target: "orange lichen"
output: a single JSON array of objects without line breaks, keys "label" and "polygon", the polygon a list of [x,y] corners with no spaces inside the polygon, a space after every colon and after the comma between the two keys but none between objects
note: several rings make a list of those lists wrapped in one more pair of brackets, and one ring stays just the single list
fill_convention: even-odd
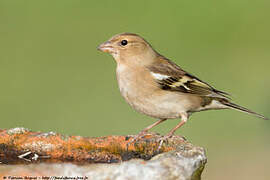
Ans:
[{"label": "orange lichen", "polygon": [[[157,150],[159,143],[157,140],[161,136],[154,134],[150,134],[138,141],[132,144],[127,147],[128,142],[134,137],[130,136],[116,136],[96,137],[66,136],[51,132],[49,133],[33,132],[23,128],[16,128],[8,130],[0,130],[0,162],[4,164],[29,163],[34,162],[62,162],[93,163],[99,162],[104,163],[119,162],[133,158],[138,158],[149,159],[159,153]],[[168,143],[164,143],[160,151],[161,152],[167,152],[175,149],[179,145],[187,142],[179,137],[175,136],[172,141],[168,141]]]}]

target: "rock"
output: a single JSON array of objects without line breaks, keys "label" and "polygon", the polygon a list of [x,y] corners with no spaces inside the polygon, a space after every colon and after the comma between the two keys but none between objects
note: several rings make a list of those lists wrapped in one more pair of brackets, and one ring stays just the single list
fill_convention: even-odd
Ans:
[{"label": "rock", "polygon": [[73,178],[78,177],[99,180],[135,180],[139,179],[142,180],[147,179],[162,180],[166,179],[171,180],[195,180],[199,179],[206,163],[206,158],[204,149],[193,145],[179,136],[174,136],[164,143],[158,152],[158,140],[161,136],[154,134],[150,134],[135,143],[130,145],[127,150],[127,144],[134,136],[110,136],[94,138],[89,138],[78,136],[65,136],[55,133],[44,133],[28,131],[20,131],[20,133],[9,133],[15,130],[0,130],[0,176],[10,175],[15,176],[55,176],[59,177],[64,176]]}]

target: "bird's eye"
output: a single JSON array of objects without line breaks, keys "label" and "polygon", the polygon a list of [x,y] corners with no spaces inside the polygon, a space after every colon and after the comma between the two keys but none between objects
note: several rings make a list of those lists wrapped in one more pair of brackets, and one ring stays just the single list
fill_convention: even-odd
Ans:
[{"label": "bird's eye", "polygon": [[126,40],[122,40],[121,43],[122,46],[126,46],[128,43],[128,41]]}]

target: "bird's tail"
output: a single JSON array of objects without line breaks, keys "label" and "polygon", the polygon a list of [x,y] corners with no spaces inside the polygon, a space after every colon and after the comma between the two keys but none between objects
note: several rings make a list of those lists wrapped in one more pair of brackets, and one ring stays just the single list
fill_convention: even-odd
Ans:
[{"label": "bird's tail", "polygon": [[270,119],[262,115],[252,111],[246,108],[233,103],[228,101],[221,101],[221,103],[232,109],[239,110],[237,111],[243,112],[254,115],[265,120],[269,120]]}]

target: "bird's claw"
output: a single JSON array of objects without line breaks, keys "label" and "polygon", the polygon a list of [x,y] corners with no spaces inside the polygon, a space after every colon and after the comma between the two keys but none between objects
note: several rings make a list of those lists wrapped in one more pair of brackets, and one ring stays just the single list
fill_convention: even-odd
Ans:
[{"label": "bird's claw", "polygon": [[133,139],[129,142],[128,142],[126,146],[126,147],[128,151],[128,148],[131,144],[136,142],[140,139],[146,136],[147,134],[145,133],[148,133],[143,131],[141,132],[137,135],[133,137]]},{"label": "bird's claw", "polygon": [[[159,142],[159,147],[158,145],[157,151],[161,151],[160,150],[164,142],[168,143],[168,139],[172,138],[174,136],[169,134],[164,136],[163,135],[160,139],[159,137],[157,141]],[[184,142],[185,141],[188,140],[183,136],[176,136],[182,138]]]},{"label": "bird's claw", "polygon": [[159,142],[159,147],[158,145],[157,151],[161,151],[160,150],[164,142],[168,143],[168,139],[172,137],[172,135],[165,135],[167,136],[162,136],[160,139],[159,137],[157,141]]}]

